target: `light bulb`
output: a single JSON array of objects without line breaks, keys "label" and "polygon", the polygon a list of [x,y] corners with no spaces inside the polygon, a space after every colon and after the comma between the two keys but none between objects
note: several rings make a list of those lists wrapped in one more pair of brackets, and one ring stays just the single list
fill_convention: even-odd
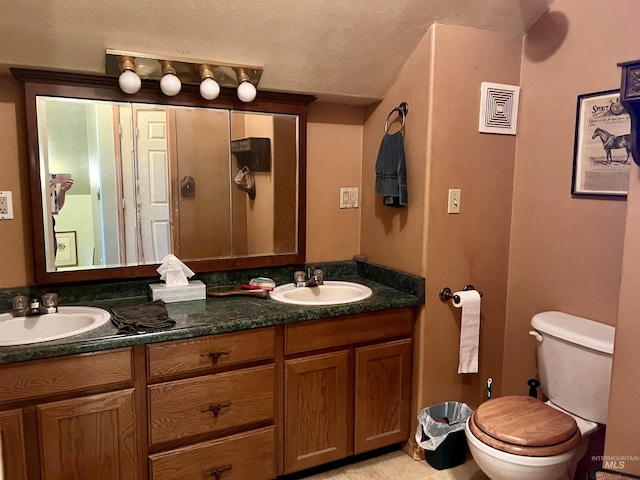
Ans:
[{"label": "light bulb", "polygon": [[220,87],[218,83],[211,77],[206,77],[208,78],[204,78],[200,84],[200,93],[203,98],[207,100],[213,100],[217,98],[220,92]]},{"label": "light bulb", "polygon": [[255,86],[249,81],[244,81],[239,84],[237,91],[237,95],[240,100],[244,102],[250,102],[254,100],[256,96],[257,92]]},{"label": "light bulb", "polygon": [[128,70],[123,71],[119,77],[119,86],[121,90],[125,93],[130,94],[135,94],[140,90],[141,86],[141,79],[134,71],[126,69]]},{"label": "light bulb", "polygon": [[181,87],[181,82],[179,78],[175,74],[171,73],[165,73],[161,79],[160,83],[160,87],[163,93],[168,96],[173,96],[177,95],[180,91]]}]

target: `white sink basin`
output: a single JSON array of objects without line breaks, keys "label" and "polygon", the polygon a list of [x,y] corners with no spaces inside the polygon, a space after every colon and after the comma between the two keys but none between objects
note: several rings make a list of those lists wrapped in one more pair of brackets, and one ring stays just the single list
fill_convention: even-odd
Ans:
[{"label": "white sink basin", "polygon": [[360,301],[370,297],[373,291],[368,287],[357,283],[340,281],[324,281],[324,284],[316,287],[295,287],[293,283],[283,285],[275,288],[270,294],[270,298],[285,303],[303,305],[331,305],[349,303]]},{"label": "white sink basin", "polygon": [[0,346],[12,346],[36,343],[59,339],[88,332],[101,326],[110,321],[110,313],[105,310],[99,308],[80,306],[60,306],[57,313],[23,317],[13,317],[11,313],[0,314]]}]

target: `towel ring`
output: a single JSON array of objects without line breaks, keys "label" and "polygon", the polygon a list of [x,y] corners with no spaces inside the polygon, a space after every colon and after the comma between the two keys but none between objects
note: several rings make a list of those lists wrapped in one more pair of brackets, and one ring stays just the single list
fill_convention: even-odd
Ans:
[{"label": "towel ring", "polygon": [[403,102],[398,106],[391,110],[386,119],[385,124],[384,130],[385,134],[389,134],[388,133],[389,120],[394,113],[397,112],[401,118],[401,124],[400,131],[402,132],[404,129],[406,119],[406,115],[408,114],[409,105],[405,102]]}]

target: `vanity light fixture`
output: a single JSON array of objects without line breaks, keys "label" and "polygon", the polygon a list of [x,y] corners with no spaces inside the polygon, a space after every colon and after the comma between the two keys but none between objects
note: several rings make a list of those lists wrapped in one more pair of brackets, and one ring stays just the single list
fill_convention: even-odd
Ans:
[{"label": "vanity light fixture", "polygon": [[137,93],[141,87],[141,80],[135,71],[135,67],[134,58],[129,56],[122,56],[120,59],[120,69],[119,84],[120,88],[124,93],[131,94]]},{"label": "vanity light fixture", "polygon": [[211,66],[203,64],[199,69],[200,73],[201,81],[199,89],[202,97],[207,100],[213,100],[217,98],[220,92],[220,85],[215,81],[214,76],[213,70]]},{"label": "vanity light fixture", "polygon": [[182,84],[176,73],[176,71],[170,61],[162,60],[161,62],[163,75],[160,81],[160,87],[163,93],[168,96],[175,96],[180,92]]},{"label": "vanity light fixture", "polygon": [[239,67],[234,69],[236,73],[238,84],[237,91],[237,95],[240,100],[244,102],[250,102],[254,100],[256,96],[257,92],[256,87],[251,83],[249,75],[243,67]]},{"label": "vanity light fixture", "polygon": [[200,94],[206,100],[213,100],[217,98],[223,88],[230,88],[237,89],[237,96],[243,102],[251,102],[256,98],[258,85],[263,71],[262,67],[241,65],[197,60],[188,60],[164,57],[156,57],[144,54],[111,50],[106,50],[105,74],[111,76],[119,76],[119,84],[122,91],[129,94],[136,94],[141,88],[141,79],[160,80],[160,87],[163,93],[168,96],[174,96],[180,93],[182,85],[199,85]]}]

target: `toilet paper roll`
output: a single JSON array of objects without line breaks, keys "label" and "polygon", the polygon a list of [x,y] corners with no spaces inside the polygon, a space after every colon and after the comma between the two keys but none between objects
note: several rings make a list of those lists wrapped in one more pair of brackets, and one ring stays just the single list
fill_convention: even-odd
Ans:
[{"label": "toilet paper roll", "polygon": [[462,309],[461,318],[461,327],[459,359],[458,373],[478,373],[478,358],[480,323],[480,308],[481,298],[479,292],[475,290],[459,291],[454,294],[460,300],[456,301],[454,296],[453,306]]}]

